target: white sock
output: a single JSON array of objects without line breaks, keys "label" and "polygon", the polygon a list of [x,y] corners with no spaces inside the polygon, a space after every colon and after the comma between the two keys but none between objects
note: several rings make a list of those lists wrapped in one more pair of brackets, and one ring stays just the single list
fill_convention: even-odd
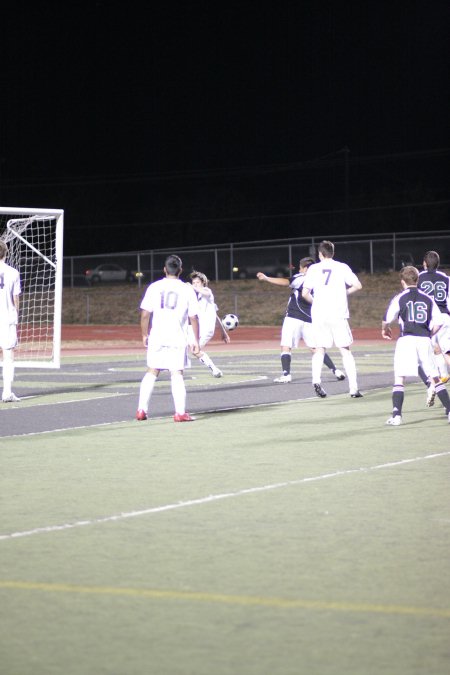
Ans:
[{"label": "white sock", "polygon": [[183,373],[177,371],[171,373],[171,388],[173,400],[174,402],[175,412],[179,414],[183,414],[187,411],[185,410],[186,402],[186,391]]},{"label": "white sock", "polygon": [[10,396],[12,392],[12,384],[14,379],[14,375],[15,367],[13,357],[11,350],[3,350],[3,388],[2,397],[6,398]]},{"label": "white sock", "polygon": [[213,362],[209,356],[205,353],[203,353],[203,354],[199,359],[199,361],[212,370],[216,368]]},{"label": "white sock", "polygon": [[435,354],[435,358],[439,373],[440,378],[441,377],[447,377],[448,375],[448,370],[447,363],[443,354],[441,353],[439,354]]},{"label": "white sock", "polygon": [[324,357],[324,353],[318,350],[312,356],[312,384],[321,383],[321,373],[323,365]]},{"label": "white sock", "polygon": [[343,366],[347,376],[349,384],[349,388],[350,392],[354,392],[358,390],[357,377],[356,364],[352,352],[348,349],[342,349],[341,353],[343,361]]},{"label": "white sock", "polygon": [[154,385],[156,381],[156,377],[153,373],[147,372],[144,376],[141,382],[140,388],[138,408],[140,410],[144,410],[147,414],[150,397],[153,391]]}]

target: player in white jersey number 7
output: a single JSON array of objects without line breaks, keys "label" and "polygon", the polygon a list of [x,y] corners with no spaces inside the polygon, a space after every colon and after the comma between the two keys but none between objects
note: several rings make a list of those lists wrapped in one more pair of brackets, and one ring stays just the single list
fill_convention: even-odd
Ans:
[{"label": "player in white jersey number 7", "polygon": [[357,374],[355,361],[350,349],[353,339],[348,321],[349,317],[348,296],[361,289],[362,285],[358,278],[347,264],[334,260],[334,243],[324,240],[318,245],[318,254],[320,262],[313,264],[308,268],[303,285],[302,295],[308,302],[312,303],[311,313],[312,325],[316,346],[316,350],[312,358],[312,380],[316,395],[323,398],[327,395],[321,385],[321,373],[326,349],[330,348],[334,345],[340,350],[344,369],[348,378],[350,393],[351,398],[358,398],[362,397],[357,385]]},{"label": "player in white jersey number 7", "polygon": [[[291,371],[292,349],[297,348],[302,338],[307,347],[314,353],[315,346],[311,321],[311,304],[302,298],[302,287],[307,270],[315,261],[310,256],[300,259],[298,272],[289,279],[281,277],[270,277],[259,271],[256,276],[261,281],[265,281],[278,286],[286,286],[291,288],[291,294],[289,298],[282,326],[281,337],[281,358],[282,374],[273,381],[279,383],[288,383],[292,381]],[[345,375],[335,365],[329,355],[324,354],[324,363],[333,373],[338,381],[345,380]]]}]

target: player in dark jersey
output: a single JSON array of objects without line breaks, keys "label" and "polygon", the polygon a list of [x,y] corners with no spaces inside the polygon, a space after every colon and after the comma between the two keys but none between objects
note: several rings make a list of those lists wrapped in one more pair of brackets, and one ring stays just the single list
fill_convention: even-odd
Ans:
[{"label": "player in dark jersey", "polygon": [[388,307],[382,322],[382,337],[388,340],[392,339],[391,323],[397,318],[400,326],[400,335],[396,344],[394,359],[394,371],[395,379],[392,394],[393,412],[386,424],[396,426],[402,424],[402,409],[404,398],[405,377],[417,376],[420,365],[434,382],[435,392],[445,409],[448,421],[450,422],[450,399],[444,384],[440,380],[431,342],[431,338],[442,326],[441,313],[432,297],[424,293],[417,288],[419,273],[415,267],[407,266],[400,271],[401,286],[404,290],[392,299]]},{"label": "player in dark jersey", "polygon": [[[314,262],[313,258],[307,257],[301,259],[299,263],[299,271],[290,278],[269,277],[259,271],[256,276],[259,280],[282,286],[289,286],[291,290],[282,327],[281,342],[281,359],[282,375],[273,380],[278,383],[288,383],[292,381],[291,368],[292,348],[297,348],[302,338],[306,345],[314,352],[315,344],[312,333],[311,320],[311,304],[302,298],[301,290],[307,269]],[[344,373],[337,368],[328,354],[325,354],[324,363],[332,372],[339,381],[346,379]]]},{"label": "player in dark jersey", "polygon": [[[433,297],[442,315],[443,324],[441,328],[432,338],[435,356],[439,371],[441,381],[445,383],[449,380],[450,354],[450,279],[445,273],[439,270],[440,258],[439,254],[435,251],[428,251],[425,255],[423,261],[423,271],[419,273],[418,288],[431,297]],[[420,373],[421,378],[424,379],[422,373]]]}]

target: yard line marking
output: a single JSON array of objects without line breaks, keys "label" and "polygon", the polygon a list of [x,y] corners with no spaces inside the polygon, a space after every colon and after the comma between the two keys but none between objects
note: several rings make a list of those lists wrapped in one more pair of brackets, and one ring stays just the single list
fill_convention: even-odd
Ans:
[{"label": "yard line marking", "polygon": [[30,590],[34,591],[119,596],[145,598],[156,600],[160,599],[177,601],[217,603],[246,606],[269,607],[284,609],[307,609],[327,611],[331,610],[345,612],[370,613],[427,616],[435,616],[450,618],[450,609],[445,608],[423,607],[399,605],[390,605],[328,601],[321,601],[275,597],[239,595],[190,591],[165,590],[146,588],[91,586],[57,583],[48,583],[17,581],[6,581],[0,581],[0,589],[23,590]]},{"label": "yard line marking", "polygon": [[[68,404],[74,404],[74,403],[98,400],[105,398],[117,397],[130,395],[129,392],[106,392],[108,393],[97,395],[93,394],[92,396],[84,398],[63,400],[51,402],[46,402],[38,403],[32,407],[33,410],[38,407],[47,406],[52,406]],[[38,395],[20,396],[21,400],[27,400],[40,397],[41,399],[43,395],[37,394]],[[5,411],[22,407],[18,404],[7,408],[1,408]],[[49,393],[44,396],[50,396],[55,394]],[[84,385],[80,385],[80,391],[81,391]]]},{"label": "yard line marking", "polygon": [[[112,422],[107,422],[97,423],[90,425],[76,426],[64,428],[52,429],[38,431],[34,432],[30,432],[21,434],[17,434],[6,436],[0,436],[0,444],[4,439],[17,438],[22,438],[34,436],[44,434],[49,434],[56,433],[67,432],[105,426],[109,426],[117,424],[129,423],[130,421],[128,417],[126,420],[115,420]],[[157,419],[156,417],[151,419]]]},{"label": "yard line marking", "polygon": [[[285,401],[264,402],[237,406],[231,406],[219,408],[199,410],[194,412],[195,416],[202,415],[206,415],[237,410],[244,410],[262,407],[282,406],[292,403],[297,403],[307,401],[317,401],[317,397],[313,396],[307,398],[293,399]],[[18,438],[44,434],[56,433],[68,431],[94,428],[100,426],[105,426],[117,424],[134,424],[134,418],[129,417],[124,420],[116,420],[109,422],[98,423],[73,427],[43,430],[35,432],[31,432],[0,436],[0,443],[3,439],[14,438]],[[82,399],[75,399],[66,403],[75,403],[81,401],[89,401],[96,400],[100,398],[108,398],[114,396],[130,396],[130,393],[112,393],[101,397]],[[149,421],[167,419],[172,421],[172,415],[168,413],[163,415],[158,415],[149,419]],[[63,401],[52,403],[44,403],[33,406],[33,409],[39,406],[56,405],[64,403]],[[15,408],[21,408],[18,404]]]},{"label": "yard line marking", "polygon": [[40,527],[29,530],[10,533],[0,535],[0,540],[7,540],[41,534],[112,522],[188,507],[201,505],[226,499],[299,485],[322,480],[359,473],[365,473],[378,470],[426,460],[444,457],[450,455],[450,451],[432,454],[389,462],[377,465],[337,471],[316,476],[303,478],[291,481],[285,481],[277,483],[241,489],[235,492],[229,492],[158,506],[137,511],[125,512],[100,518],[78,521],[57,525]]}]

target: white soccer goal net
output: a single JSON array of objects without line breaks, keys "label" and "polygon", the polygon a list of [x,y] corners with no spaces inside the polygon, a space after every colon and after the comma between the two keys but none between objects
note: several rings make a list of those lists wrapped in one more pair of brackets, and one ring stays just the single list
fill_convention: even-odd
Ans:
[{"label": "white soccer goal net", "polygon": [[7,263],[19,271],[21,280],[22,292],[20,299],[18,334],[19,344],[15,351],[15,365],[20,367],[43,368],[60,368],[63,246],[63,211],[52,209],[33,209],[0,207],[0,237],[8,246]]}]

